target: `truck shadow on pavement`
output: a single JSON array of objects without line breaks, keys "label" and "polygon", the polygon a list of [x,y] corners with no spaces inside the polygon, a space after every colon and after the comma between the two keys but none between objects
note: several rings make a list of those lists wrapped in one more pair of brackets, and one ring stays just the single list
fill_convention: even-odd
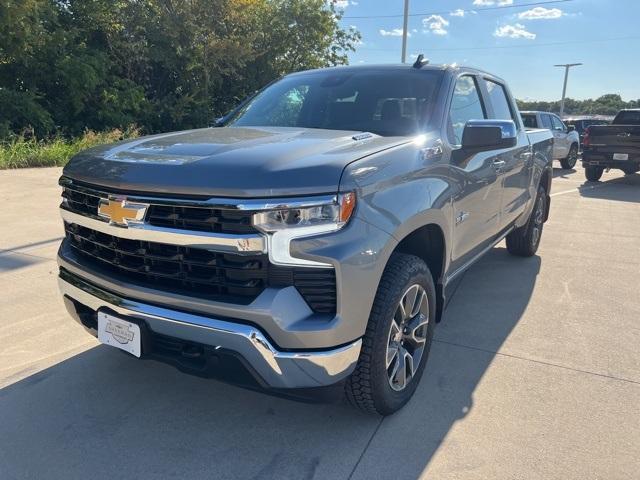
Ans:
[{"label": "truck shadow on pavement", "polygon": [[553,170],[553,178],[559,178],[557,177],[566,178],[570,178],[570,174],[571,175],[576,173],[576,169],[566,169],[554,167]]},{"label": "truck shadow on pavement", "polygon": [[[438,327],[428,366],[415,397],[400,413],[384,419],[363,415],[346,405],[306,404],[261,394],[210,380],[184,375],[171,367],[153,362],[140,362],[104,346],[96,347],[0,390],[0,468],[3,478],[197,478],[252,479],[369,478],[413,479],[421,475],[454,425],[463,420],[474,407],[473,393],[507,337],[519,321],[530,300],[540,268],[540,257],[522,259],[509,256],[504,248],[495,248],[467,272],[442,322]],[[483,440],[480,431],[474,441]]]},{"label": "truck shadow on pavement", "polygon": [[578,188],[580,195],[587,198],[591,198],[627,202],[640,203],[640,174],[632,174],[601,182],[586,182]]}]

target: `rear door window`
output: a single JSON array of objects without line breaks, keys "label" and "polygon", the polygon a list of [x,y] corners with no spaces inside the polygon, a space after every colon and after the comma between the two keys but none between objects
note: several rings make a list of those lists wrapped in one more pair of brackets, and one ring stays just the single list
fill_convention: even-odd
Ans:
[{"label": "rear door window", "polygon": [[529,114],[525,114],[521,116],[525,127],[528,128],[538,128],[536,117],[537,116]]},{"label": "rear door window", "polygon": [[506,92],[503,86],[490,80],[486,80],[486,84],[489,95],[489,100],[493,108],[494,118],[501,120],[515,120]]},{"label": "rear door window", "polygon": [[464,75],[459,78],[456,83],[449,111],[448,126],[448,136],[449,142],[453,145],[461,145],[464,128],[466,124],[469,120],[487,119],[479,92],[476,79],[472,76],[468,75]]},{"label": "rear door window", "polygon": [[551,116],[548,114],[542,114],[540,115],[542,124],[542,128],[551,130],[553,128],[552,123]]}]

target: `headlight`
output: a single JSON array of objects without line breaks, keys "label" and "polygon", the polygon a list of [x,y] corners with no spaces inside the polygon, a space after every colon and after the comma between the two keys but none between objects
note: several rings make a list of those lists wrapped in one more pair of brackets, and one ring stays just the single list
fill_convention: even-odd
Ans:
[{"label": "headlight", "polygon": [[[318,202],[326,202],[311,206],[291,207],[284,205],[280,208],[276,207],[272,210],[256,213],[253,218],[254,226],[264,232],[275,232],[280,230],[293,228],[297,229],[302,228],[322,226],[328,227],[327,231],[335,230],[343,226],[349,219],[355,207],[355,194],[351,192],[340,195],[336,198],[328,200],[324,199]],[[313,203],[312,199],[309,203]]]},{"label": "headlight", "polygon": [[291,266],[292,265],[326,267],[331,265],[304,259],[292,257],[290,253],[290,242],[294,239],[337,231],[347,223],[355,209],[356,201],[355,193],[351,192],[332,197],[307,200],[300,202],[292,201],[290,205],[274,205],[273,209],[254,214],[253,223],[256,228],[268,234],[269,254],[271,262],[275,264]]}]

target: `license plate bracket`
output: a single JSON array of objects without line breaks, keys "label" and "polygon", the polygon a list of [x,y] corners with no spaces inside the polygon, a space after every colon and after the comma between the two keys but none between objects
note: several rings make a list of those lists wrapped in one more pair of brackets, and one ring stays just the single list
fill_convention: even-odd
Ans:
[{"label": "license plate bracket", "polygon": [[98,313],[98,339],[101,343],[115,347],[125,351],[139,358],[142,353],[142,333],[139,325],[114,315],[100,311]]}]

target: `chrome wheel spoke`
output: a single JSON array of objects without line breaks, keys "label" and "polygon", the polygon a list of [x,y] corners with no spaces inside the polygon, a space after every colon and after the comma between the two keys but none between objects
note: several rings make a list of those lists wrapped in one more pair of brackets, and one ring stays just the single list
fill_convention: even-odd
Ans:
[{"label": "chrome wheel spoke", "polygon": [[397,390],[401,390],[405,388],[407,381],[407,377],[406,354],[408,353],[404,348],[400,348],[398,354],[398,359],[393,368],[390,379],[393,388]]},{"label": "chrome wheel spoke", "polygon": [[418,285],[413,285],[405,294],[402,303],[405,305],[403,305],[405,313],[405,319],[413,317],[416,313],[416,303],[419,309],[419,294],[422,288]]},{"label": "chrome wheel spoke", "polygon": [[410,353],[405,350],[405,359],[407,374],[407,378],[410,380],[414,375],[414,358]]},{"label": "chrome wheel spoke", "polygon": [[396,345],[392,346],[391,345],[387,348],[386,365],[387,370],[398,356],[399,352],[399,348]]},{"label": "chrome wheel spoke", "polygon": [[423,344],[426,340],[427,332],[427,326],[430,320],[426,316],[421,313],[411,320],[408,325],[408,331],[407,336],[410,341],[417,345]]}]

